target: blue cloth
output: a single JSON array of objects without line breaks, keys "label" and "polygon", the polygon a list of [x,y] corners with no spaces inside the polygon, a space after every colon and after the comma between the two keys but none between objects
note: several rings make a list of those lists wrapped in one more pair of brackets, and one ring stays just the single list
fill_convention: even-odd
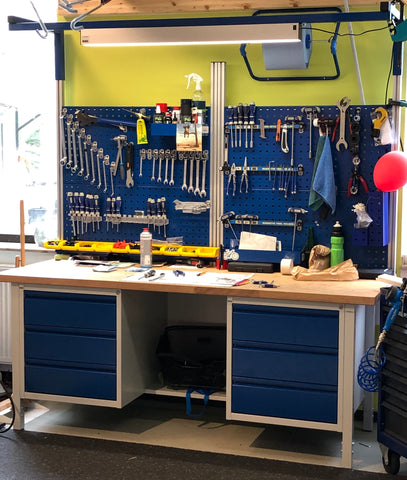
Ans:
[{"label": "blue cloth", "polygon": [[321,207],[324,201],[331,209],[334,215],[336,208],[336,190],[330,141],[328,136],[324,135],[319,139],[314,167],[314,171],[310,193],[309,202],[309,206],[314,211]]}]

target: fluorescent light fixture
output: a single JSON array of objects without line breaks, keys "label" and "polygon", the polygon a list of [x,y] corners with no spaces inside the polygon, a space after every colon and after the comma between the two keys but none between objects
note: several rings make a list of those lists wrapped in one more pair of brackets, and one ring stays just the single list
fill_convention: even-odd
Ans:
[{"label": "fluorescent light fixture", "polygon": [[81,30],[81,45],[86,46],[137,46],[178,45],[239,44],[259,43],[263,44],[274,43],[300,42],[300,28],[298,23],[280,24],[269,24],[265,23],[252,25],[228,25],[174,26],[123,28],[105,28],[85,29]]}]

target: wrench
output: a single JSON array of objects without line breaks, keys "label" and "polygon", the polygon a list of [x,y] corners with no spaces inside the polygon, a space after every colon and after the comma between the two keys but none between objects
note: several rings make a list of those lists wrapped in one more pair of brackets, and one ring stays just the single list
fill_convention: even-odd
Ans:
[{"label": "wrench", "polygon": [[142,162],[146,157],[146,151],[143,147],[140,151],[140,168],[139,177],[143,176],[142,175]]},{"label": "wrench", "polygon": [[168,164],[169,160],[171,157],[171,152],[168,148],[166,151],[165,149],[165,178],[163,182],[163,184],[168,184]]},{"label": "wrench", "polygon": [[85,137],[85,129],[83,128],[81,128],[78,133],[78,147],[80,159],[80,166],[81,168],[79,172],[78,171],[78,176],[82,176],[84,172],[84,168],[83,149],[83,140]]},{"label": "wrench", "polygon": [[65,138],[64,119],[67,113],[67,109],[65,108],[64,107],[61,111],[60,118],[59,116],[60,122],[60,138],[62,150],[62,157],[60,161],[60,163],[63,167],[65,165],[67,160],[67,156],[65,140]]},{"label": "wrench", "polygon": [[93,140],[90,152],[91,158],[91,159],[92,179],[90,183],[93,185],[94,184],[96,179],[95,174],[94,155],[95,151],[96,153],[98,148],[97,146],[97,142]]},{"label": "wrench", "polygon": [[200,160],[202,158],[202,154],[201,152],[197,152],[195,153],[196,167],[196,176],[195,181],[196,187],[194,191],[194,195],[200,194],[199,182],[199,178]]},{"label": "wrench", "polygon": [[104,184],[104,188],[103,192],[105,193],[107,190],[107,184],[106,167],[110,165],[109,164],[110,156],[109,155],[105,155],[103,159],[103,168]]},{"label": "wrench", "polygon": [[176,158],[176,154],[177,154],[176,150],[171,150],[171,180],[170,178],[169,184],[170,186],[174,185],[174,178],[173,180],[174,174],[174,162]]},{"label": "wrench", "polygon": [[103,150],[103,148],[99,148],[98,150],[97,157],[97,161],[98,179],[98,183],[97,188],[100,189],[102,184],[101,172],[100,165],[100,160],[104,161],[103,160],[104,155]]},{"label": "wrench", "polygon": [[190,168],[190,177],[189,182],[188,193],[192,192],[194,191],[193,184],[193,170],[194,156],[194,152],[189,152]]},{"label": "wrench", "polygon": [[76,146],[76,132],[79,128],[79,122],[75,121],[72,126],[71,133],[71,138],[73,151],[74,161],[74,165],[71,169],[71,170],[74,174],[77,171],[78,167],[77,151]]},{"label": "wrench", "polygon": [[66,164],[66,168],[71,168],[72,164],[72,152],[71,133],[71,127],[73,120],[73,116],[74,115],[70,114],[67,117],[66,125],[67,127],[67,133],[68,153],[68,161]]},{"label": "wrench", "polygon": [[133,176],[134,160],[134,144],[133,142],[129,142],[127,147],[126,156],[126,187],[130,188],[130,187],[134,186]]},{"label": "wrench", "polygon": [[340,112],[340,128],[339,139],[337,143],[336,142],[336,147],[337,151],[340,151],[340,148],[342,144],[346,150],[348,148],[348,144],[345,139],[346,114],[346,112],[348,108],[350,103],[350,99],[348,97],[344,97],[339,101],[337,103],[337,107],[339,108]]},{"label": "wrench", "polygon": [[110,164],[110,177],[112,190],[111,197],[114,197],[114,183],[113,176],[116,166],[114,161],[113,160]]},{"label": "wrench", "polygon": [[151,181],[154,181],[155,179],[155,163],[158,158],[159,152],[158,154],[158,149],[154,149],[152,153],[153,162],[152,173]]},{"label": "wrench", "polygon": [[187,190],[186,178],[187,172],[187,155],[182,152],[179,152],[179,158],[181,161],[184,160],[184,166],[183,181],[182,190]]},{"label": "wrench", "polygon": [[161,183],[162,179],[161,176],[162,160],[164,159],[165,155],[164,149],[160,149],[159,152],[159,165],[158,174],[157,183]]},{"label": "wrench", "polygon": [[206,167],[206,163],[208,159],[208,150],[204,150],[203,153],[202,158],[203,162],[202,171],[202,185],[200,193],[201,198],[202,197],[206,197],[207,195],[205,188]]},{"label": "wrench", "polygon": [[84,179],[86,182],[89,178],[90,172],[89,166],[88,149],[87,147],[91,145],[91,135],[87,134],[83,142],[84,151],[85,155],[86,175],[85,175]]}]

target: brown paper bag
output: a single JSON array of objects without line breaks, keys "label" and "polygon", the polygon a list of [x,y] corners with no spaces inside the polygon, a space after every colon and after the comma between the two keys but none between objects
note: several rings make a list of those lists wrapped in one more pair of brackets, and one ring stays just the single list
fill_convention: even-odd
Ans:
[{"label": "brown paper bag", "polygon": [[335,266],[320,271],[308,269],[298,266],[294,267],[291,273],[295,280],[312,281],[350,281],[357,280],[359,277],[358,272],[351,259],[349,259]]}]

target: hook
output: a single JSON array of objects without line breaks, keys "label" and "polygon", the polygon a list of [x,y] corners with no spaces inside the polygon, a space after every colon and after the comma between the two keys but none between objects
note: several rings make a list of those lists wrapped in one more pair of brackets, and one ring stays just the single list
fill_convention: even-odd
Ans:
[{"label": "hook", "polygon": [[78,31],[83,29],[83,26],[77,26],[77,22],[78,23],[91,14],[102,7],[103,6],[111,1],[112,0],[101,0],[101,1],[100,5],[94,8],[88,12],[86,12],[80,15],[72,20],[70,25],[72,30],[74,30]]},{"label": "hook", "polygon": [[32,0],[31,2],[32,6],[37,16],[42,29],[43,33],[39,30],[36,30],[37,34],[43,39],[47,38],[49,32],[48,31],[44,23],[40,17],[36,8]]},{"label": "hook", "polygon": [[70,13],[77,13],[77,10],[76,10],[72,7],[77,4],[82,4],[85,2],[90,1],[88,0],[79,0],[71,2],[72,1],[65,0],[61,0],[60,4],[59,2],[59,7],[69,12]]}]

